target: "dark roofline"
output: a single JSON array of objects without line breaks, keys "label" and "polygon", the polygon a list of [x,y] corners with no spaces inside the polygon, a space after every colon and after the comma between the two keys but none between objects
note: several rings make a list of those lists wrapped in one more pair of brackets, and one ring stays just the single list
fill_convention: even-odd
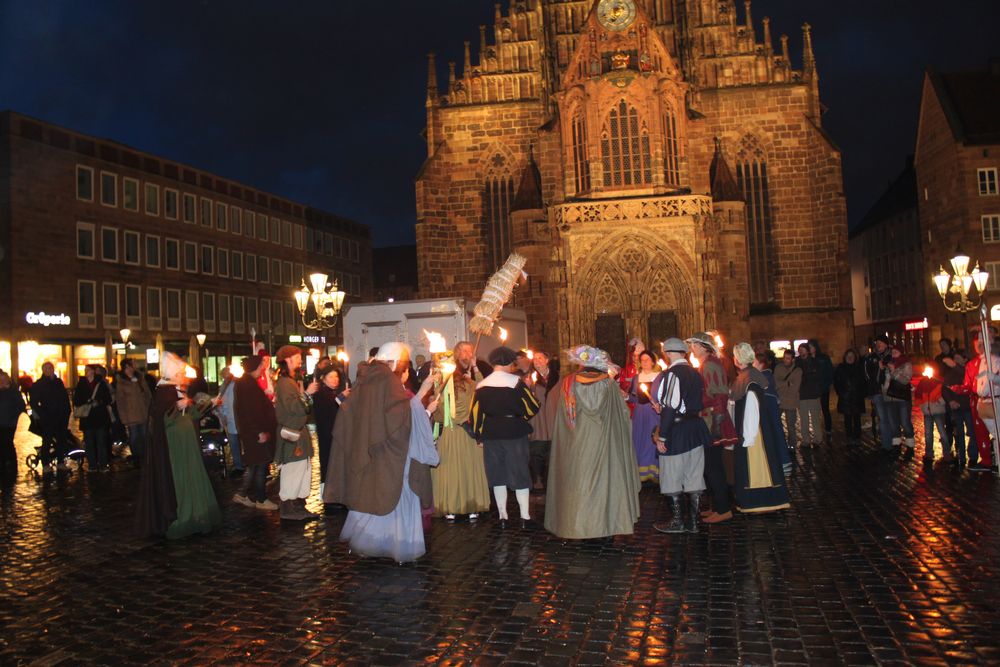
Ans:
[{"label": "dark roofline", "polygon": [[914,158],[911,154],[906,160],[906,164],[904,168],[889,185],[880,197],[864,216],[859,224],[849,232],[849,238],[853,238],[891,218],[904,212],[917,209],[918,205],[918,198]]},{"label": "dark roofline", "polygon": [[[337,225],[339,231],[365,238],[371,238],[370,226],[350,219],[240,182],[179,161],[159,156],[112,139],[93,136],[9,109],[0,110],[0,127],[5,133],[15,134],[12,120],[18,119],[21,131],[15,135],[31,141],[36,141],[83,156],[119,165],[128,169],[145,172],[162,179],[176,181],[182,189],[194,188],[212,191],[224,196],[243,201],[250,205],[309,222]],[[104,155],[96,144],[92,153],[82,151],[74,144],[69,143],[69,137],[75,137],[83,141],[106,145],[117,151],[125,151],[138,159],[137,164],[129,164],[121,159],[116,160]],[[177,170],[177,177],[164,173],[163,166],[169,166]],[[193,182],[183,179],[185,170],[193,175]],[[53,140],[53,133],[59,134],[64,146]],[[25,132],[24,123],[35,125]],[[48,129],[48,142],[43,135],[44,129]],[[240,194],[231,194],[230,190],[240,189]]]}]

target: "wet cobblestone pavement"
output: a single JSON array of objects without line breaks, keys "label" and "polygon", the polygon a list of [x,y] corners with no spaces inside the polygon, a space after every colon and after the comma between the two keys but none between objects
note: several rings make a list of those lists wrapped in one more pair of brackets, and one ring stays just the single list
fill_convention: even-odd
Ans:
[{"label": "wet cobblestone pavement", "polygon": [[[130,533],[138,473],[121,462],[112,474],[74,473],[51,481],[22,472],[15,487],[3,496],[0,514],[0,665],[111,664],[498,664],[873,665],[1000,664],[1000,559],[998,482],[995,476],[957,471],[943,463],[921,464],[922,444],[913,463],[883,461],[871,445],[848,451],[837,434],[832,444],[800,453],[790,482],[794,508],[780,515],[737,518],[694,535],[667,536],[652,531],[652,522],[667,519],[667,505],[653,489],[643,489],[637,534],[601,544],[564,542],[544,532],[501,531],[493,520],[450,525],[437,519],[428,535],[428,555],[411,566],[357,558],[337,541],[344,513],[305,525],[229,503],[237,481],[213,478],[225,515],[225,527],[216,534],[175,543],[140,541]],[[34,437],[22,432],[17,439],[22,453],[29,451]],[[543,502],[533,497],[533,509],[540,517]],[[322,510],[314,494],[311,509]]]}]

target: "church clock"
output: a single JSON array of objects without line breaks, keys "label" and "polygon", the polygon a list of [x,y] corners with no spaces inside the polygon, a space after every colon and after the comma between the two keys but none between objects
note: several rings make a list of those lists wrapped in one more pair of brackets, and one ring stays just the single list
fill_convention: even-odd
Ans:
[{"label": "church clock", "polygon": [[613,31],[620,31],[629,27],[636,19],[637,11],[634,0],[601,0],[597,9],[597,16],[600,23],[604,28]]}]

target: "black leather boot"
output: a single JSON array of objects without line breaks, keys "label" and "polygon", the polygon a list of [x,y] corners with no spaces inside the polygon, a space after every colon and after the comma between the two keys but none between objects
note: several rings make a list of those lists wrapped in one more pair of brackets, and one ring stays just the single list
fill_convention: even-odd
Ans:
[{"label": "black leather boot", "polygon": [[660,532],[671,534],[682,533],[685,531],[680,494],[669,496],[671,501],[672,509],[672,518],[670,522],[666,524],[654,524],[654,529]]},{"label": "black leather boot", "polygon": [[692,493],[688,494],[689,498],[690,525],[687,529],[687,532],[692,533],[699,533],[698,524],[700,518],[700,514],[699,510],[701,493]]}]

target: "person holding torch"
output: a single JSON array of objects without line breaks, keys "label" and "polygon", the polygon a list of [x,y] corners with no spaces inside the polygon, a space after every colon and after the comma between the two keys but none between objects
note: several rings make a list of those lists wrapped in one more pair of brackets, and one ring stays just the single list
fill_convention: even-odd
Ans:
[{"label": "person holding torch", "polygon": [[462,341],[454,347],[451,361],[434,361],[441,378],[434,391],[441,399],[433,416],[434,423],[441,425],[437,447],[441,462],[438,466],[431,469],[431,474],[436,514],[452,521],[458,515],[467,515],[470,521],[476,520],[480,512],[489,511],[490,495],[485,468],[483,450],[470,435],[467,424],[477,383],[483,379],[475,364],[474,347],[470,342]]}]

